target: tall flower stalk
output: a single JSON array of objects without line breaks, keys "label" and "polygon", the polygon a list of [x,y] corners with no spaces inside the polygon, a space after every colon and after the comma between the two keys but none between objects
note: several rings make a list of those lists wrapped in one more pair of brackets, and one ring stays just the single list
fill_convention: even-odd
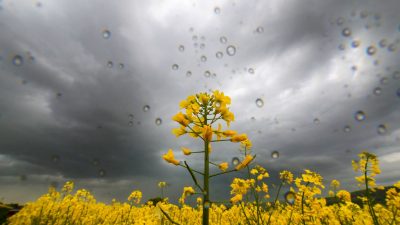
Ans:
[{"label": "tall flower stalk", "polygon": [[[182,195],[182,202],[184,202],[184,198],[191,194],[198,194],[202,195],[202,225],[209,225],[209,210],[212,203],[210,199],[210,179],[217,176],[236,171],[245,168],[255,158],[249,154],[235,169],[228,170],[228,163],[224,162],[216,163],[211,161],[212,143],[217,142],[228,141],[238,143],[248,149],[251,147],[251,143],[246,134],[238,134],[233,130],[222,130],[222,124],[216,122],[224,121],[228,128],[234,119],[234,115],[229,109],[232,100],[222,92],[218,91],[210,93],[200,93],[188,96],[186,100],[183,100],[180,104],[181,110],[185,110],[184,113],[179,112],[171,118],[181,125],[179,128],[174,128],[171,132],[177,136],[188,135],[196,139],[200,139],[203,143],[203,151],[193,151],[188,148],[182,147],[183,154],[187,156],[194,154],[203,154],[203,160],[204,164],[202,172],[189,166],[187,161],[179,162],[174,156],[172,149],[169,150],[167,154],[163,155],[163,159],[169,163],[186,168],[194,182],[195,186],[198,191],[197,193],[192,192]],[[211,174],[210,165],[217,167],[221,171]],[[197,176],[203,177],[203,184],[199,184]]]}]

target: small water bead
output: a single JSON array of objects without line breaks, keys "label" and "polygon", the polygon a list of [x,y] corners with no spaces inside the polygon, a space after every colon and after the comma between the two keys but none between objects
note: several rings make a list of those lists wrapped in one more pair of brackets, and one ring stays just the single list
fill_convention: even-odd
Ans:
[{"label": "small water bead", "polygon": [[216,54],[216,56],[219,60],[220,59],[223,57],[223,53],[220,51],[219,50]]},{"label": "small water bead", "polygon": [[349,133],[351,131],[351,127],[349,125],[345,125],[347,126],[344,126],[343,130],[345,133]]},{"label": "small water bead", "polygon": [[193,32],[194,30],[193,26],[192,28],[191,26],[189,29],[189,32]]},{"label": "small water bead", "polygon": [[200,49],[204,49],[205,48],[205,44],[203,43],[200,44]]},{"label": "small water bead", "polygon": [[343,17],[339,17],[338,19],[337,17],[336,24],[340,26],[344,23],[345,19]]},{"label": "small water bead", "polygon": [[379,125],[378,125],[377,129],[377,133],[380,135],[385,135],[387,132],[387,126],[385,124],[381,124]]},{"label": "small water bead", "polygon": [[204,76],[206,77],[210,77],[211,76],[211,72],[207,70],[207,71],[204,72]]},{"label": "small water bead", "polygon": [[182,52],[186,49],[185,48],[183,45],[179,45],[178,48],[179,51]]},{"label": "small water bead", "polygon": [[280,158],[279,157],[279,152],[277,151],[273,151],[271,154],[271,158],[276,159]]},{"label": "small water bead", "polygon": [[173,70],[178,70],[179,69],[179,65],[175,64],[173,64],[172,67]]},{"label": "small water bead", "polygon": [[344,28],[342,31],[342,35],[346,37],[349,37],[351,35],[351,31],[350,28]]},{"label": "small water bead", "polygon": [[[211,78],[216,78],[217,74],[216,76],[216,73],[212,73]],[[211,93],[211,90],[210,91]]]},{"label": "small water bead", "polygon": [[220,43],[225,44],[227,43],[227,38],[225,36],[221,36],[223,37],[220,37]]},{"label": "small water bead", "polygon": [[380,39],[379,45],[382,49],[383,48],[387,46],[387,44],[388,44],[386,39],[382,39],[381,41]]},{"label": "small water bead", "polygon": [[284,197],[286,202],[289,204],[293,205],[295,201],[295,193],[291,191],[289,191],[285,193]]},{"label": "small water bead", "polygon": [[158,126],[162,124],[162,119],[160,118],[158,118],[155,120],[155,124],[158,125]]},{"label": "small water bead", "polygon": [[104,177],[106,175],[106,171],[104,169],[100,169],[98,172],[98,173],[100,177]]},{"label": "small water bead", "polygon": [[259,107],[259,108],[264,106],[264,103],[262,99],[261,98],[257,98],[255,102],[257,107]]},{"label": "small water bead", "polygon": [[21,66],[23,65],[23,61],[24,61],[22,56],[18,55],[15,55],[12,60],[12,63],[16,66]]},{"label": "small water bead", "polygon": [[388,82],[388,78],[387,77],[383,77],[382,79],[381,77],[380,83],[384,85],[386,85]]},{"label": "small water bead", "polygon": [[207,61],[207,57],[203,55],[202,55],[200,59],[202,62],[206,62]]},{"label": "small water bead", "polygon": [[351,44],[352,47],[355,48],[359,47],[361,42],[358,40],[354,40]]},{"label": "small water bead", "polygon": [[316,118],[313,120],[314,124],[319,124],[320,122],[319,118]]},{"label": "small water bead", "polygon": [[375,46],[370,46],[366,49],[366,53],[369,55],[374,55],[375,54],[377,50]]},{"label": "small water bead", "polygon": [[113,66],[113,62],[112,61],[108,61],[107,63],[107,67],[110,68],[114,67]]},{"label": "small water bead", "polygon": [[392,75],[393,79],[395,80],[399,80],[400,78],[400,71],[394,71]]},{"label": "small water bead", "polygon": [[388,47],[388,49],[390,52],[394,52],[396,49],[396,45],[392,43],[392,45],[391,43]]},{"label": "small water bead", "polygon": [[201,39],[203,41],[207,40],[206,39],[205,36],[201,36],[200,40]]},{"label": "small water bead", "polygon": [[355,114],[355,119],[358,121],[364,121],[366,118],[366,116],[364,112],[362,111],[357,111]]},{"label": "small water bead", "polygon": [[262,26],[258,26],[260,27],[257,27],[256,32],[259,33],[263,33],[264,32],[264,28]]},{"label": "small water bead", "polygon": [[119,66],[120,69],[123,69],[124,68],[124,64],[122,63],[120,63]]},{"label": "small water bead", "polygon": [[249,68],[248,71],[248,73],[253,74],[254,74],[254,69],[253,68]]},{"label": "small water bead", "polygon": [[219,7],[215,7],[214,10],[215,15],[216,14],[220,14],[221,13],[221,9]]},{"label": "small water bead", "polygon": [[144,107],[143,105],[143,111],[146,112],[150,110],[150,106],[149,105],[145,105]]},{"label": "small water bead", "polygon": [[129,121],[128,125],[129,123],[129,126],[133,126],[134,124],[134,122],[133,121]]},{"label": "small water bead", "polygon": [[187,71],[186,74],[187,77],[189,77],[193,74],[192,73],[191,71]]},{"label": "small water bead", "polygon": [[226,53],[230,56],[234,56],[236,52],[236,50],[235,46],[231,45],[229,45],[226,49]]},{"label": "small water bead", "polygon": [[376,87],[373,92],[375,94],[373,95],[380,96],[382,93],[382,88],[378,87]]},{"label": "small water bead", "polygon": [[239,158],[235,157],[233,158],[232,159],[232,164],[233,166],[237,166],[240,162]]},{"label": "small water bead", "polygon": [[102,37],[105,39],[109,39],[111,36],[111,32],[109,30],[105,29],[104,29],[102,33]]}]

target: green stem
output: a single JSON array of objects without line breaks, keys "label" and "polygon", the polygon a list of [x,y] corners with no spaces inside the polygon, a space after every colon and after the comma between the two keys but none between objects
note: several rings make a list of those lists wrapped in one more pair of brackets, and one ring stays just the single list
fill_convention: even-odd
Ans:
[{"label": "green stem", "polygon": [[174,221],[161,207],[160,205],[159,207],[161,211],[167,218],[171,223],[176,225],[180,225],[180,224]]},{"label": "green stem", "polygon": [[270,224],[270,220],[274,210],[275,210],[276,203],[280,192],[281,188],[283,184],[283,182],[281,182],[278,188],[278,190],[275,198],[273,207],[272,208],[273,211],[270,213],[267,224],[268,225]]},{"label": "green stem", "polygon": [[186,166],[186,167],[190,174],[196,186],[203,192],[204,192],[204,191],[198,183],[196,178],[191,169],[185,160],[184,163]]},{"label": "green stem", "polygon": [[374,225],[379,225],[375,212],[372,205],[371,198],[369,191],[368,181],[368,177],[367,172],[368,174],[367,166],[368,168],[368,162],[369,158],[367,157],[364,170],[365,168],[364,176],[366,188],[367,202],[372,219],[373,219]]},{"label": "green stem", "polygon": [[238,170],[234,169],[232,170],[221,172],[214,174],[210,175],[209,178],[224,174],[237,171]]},{"label": "green stem", "polygon": [[[209,225],[209,209],[210,205],[209,182],[209,141],[203,138],[204,142],[204,177],[203,182],[204,180],[203,188],[204,192],[203,197],[203,209],[202,224],[205,225]],[[204,125],[207,125],[207,114],[208,116],[207,106],[205,106],[204,109],[204,116],[203,114],[204,120]]]}]

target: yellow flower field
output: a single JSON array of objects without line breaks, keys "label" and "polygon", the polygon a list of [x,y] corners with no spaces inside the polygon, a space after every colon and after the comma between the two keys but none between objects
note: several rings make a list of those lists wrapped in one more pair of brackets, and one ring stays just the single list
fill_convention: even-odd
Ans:
[{"label": "yellow flower field", "polygon": [[[200,154],[204,156],[204,172],[192,168],[187,160],[181,161],[176,159],[171,148],[161,157],[169,164],[182,167],[187,170],[193,181],[193,187],[183,187],[182,196],[179,200],[179,205],[170,204],[163,194],[166,183],[162,181],[158,185],[161,190],[161,201],[141,203],[142,195],[141,190],[134,190],[127,198],[127,202],[118,202],[114,200],[111,204],[97,202],[94,196],[84,189],[73,192],[73,182],[67,182],[59,193],[54,188],[34,202],[29,203],[18,213],[8,219],[8,224],[54,224],[58,225],[75,224],[138,224],[142,225],[161,224],[203,225],[212,224],[266,224],[288,225],[303,224],[363,224],[386,225],[400,224],[400,181],[386,191],[386,201],[384,205],[374,203],[372,196],[375,191],[383,188],[375,184],[375,177],[381,173],[377,156],[368,152],[359,153],[359,160],[352,162],[353,169],[357,173],[355,179],[365,192],[365,196],[361,197],[362,207],[352,202],[350,193],[345,190],[338,190],[341,183],[337,180],[333,180],[330,185],[329,195],[337,199],[338,203],[331,205],[327,205],[326,199],[321,196],[322,192],[325,187],[322,176],[316,172],[305,169],[301,176],[295,177],[288,169],[279,173],[280,181],[275,194],[271,197],[268,179],[270,175],[266,169],[259,165],[255,165],[256,154],[251,153],[252,145],[246,134],[240,134],[236,131],[230,130],[222,130],[222,124],[214,125],[218,120],[223,120],[228,127],[234,120],[234,115],[228,107],[232,101],[220,91],[215,91],[211,94],[201,93],[190,96],[179,104],[186,114],[179,112],[172,119],[181,125],[171,132],[178,137],[186,134],[203,142],[204,150],[200,151],[195,151],[182,146],[182,151],[185,157],[189,157],[193,154]],[[209,180],[228,173],[233,173],[243,169],[248,174],[245,178],[237,177],[232,180],[230,193],[232,197],[225,204],[213,202],[209,195],[210,185]],[[211,157],[212,151],[212,145],[224,141],[240,144],[243,156],[234,167],[230,169],[227,162],[213,162]],[[190,198],[195,194],[202,196],[197,198],[197,206],[192,206],[185,204],[185,199]],[[214,166],[221,171],[211,174],[209,166]],[[283,187],[289,188],[290,192],[280,193]],[[202,178],[203,184],[198,183],[198,175]]]}]

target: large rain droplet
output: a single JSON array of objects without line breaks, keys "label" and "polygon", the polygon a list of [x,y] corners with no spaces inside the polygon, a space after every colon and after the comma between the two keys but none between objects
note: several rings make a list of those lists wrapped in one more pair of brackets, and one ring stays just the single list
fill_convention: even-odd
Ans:
[{"label": "large rain droplet", "polygon": [[355,119],[358,121],[364,121],[366,118],[366,116],[364,112],[362,111],[357,111],[355,114]]},{"label": "large rain droplet", "polygon": [[150,110],[150,106],[149,105],[145,105],[144,107],[143,105],[143,111],[146,112]]},{"label": "large rain droplet", "polygon": [[253,74],[254,74],[254,69],[253,68],[249,68],[248,71],[248,73]]},{"label": "large rain droplet", "polygon": [[207,57],[203,55],[202,55],[200,59],[201,59],[202,62],[206,62],[207,61]]},{"label": "large rain droplet", "polygon": [[109,30],[105,29],[102,31],[102,37],[105,39],[109,39],[111,36],[111,32]]},{"label": "large rain droplet", "polygon": [[359,47],[361,42],[358,40],[354,40],[351,44],[352,47],[355,48]]},{"label": "large rain droplet", "polygon": [[235,157],[233,158],[232,159],[232,164],[233,166],[237,166],[240,162],[239,158]]},{"label": "large rain droplet", "polygon": [[342,35],[346,37],[350,36],[351,35],[351,31],[350,28],[344,28],[342,31]]},{"label": "large rain droplet", "polygon": [[387,132],[387,128],[385,124],[381,124],[379,125],[378,125],[377,129],[377,133],[380,135],[385,135]]},{"label": "large rain droplet", "polygon": [[235,46],[231,45],[229,45],[226,49],[226,53],[230,56],[231,56],[235,55],[236,51],[236,50]]},{"label": "large rain droplet", "polygon": [[158,125],[158,126],[162,124],[162,119],[160,118],[158,118],[155,120],[155,124]]},{"label": "large rain droplet", "polygon": [[261,98],[257,98],[255,102],[257,107],[263,107],[264,103],[262,99]]},{"label": "large rain droplet", "polygon": [[295,199],[295,193],[290,191],[288,192],[286,192],[284,196],[285,200],[287,203],[292,205],[293,203],[294,205]]},{"label": "large rain droplet", "polygon": [[23,63],[23,57],[19,55],[15,55],[12,60],[12,63],[16,66],[21,66]]},{"label": "large rain droplet", "polygon": [[276,159],[280,158],[279,157],[279,152],[277,151],[273,151],[271,154],[271,158]]},{"label": "large rain droplet", "polygon": [[369,46],[366,50],[367,54],[370,55],[374,55],[375,54],[377,50],[375,46]]},{"label": "large rain droplet", "polygon": [[172,67],[173,70],[178,70],[179,69],[179,65],[177,64],[173,64]]}]

